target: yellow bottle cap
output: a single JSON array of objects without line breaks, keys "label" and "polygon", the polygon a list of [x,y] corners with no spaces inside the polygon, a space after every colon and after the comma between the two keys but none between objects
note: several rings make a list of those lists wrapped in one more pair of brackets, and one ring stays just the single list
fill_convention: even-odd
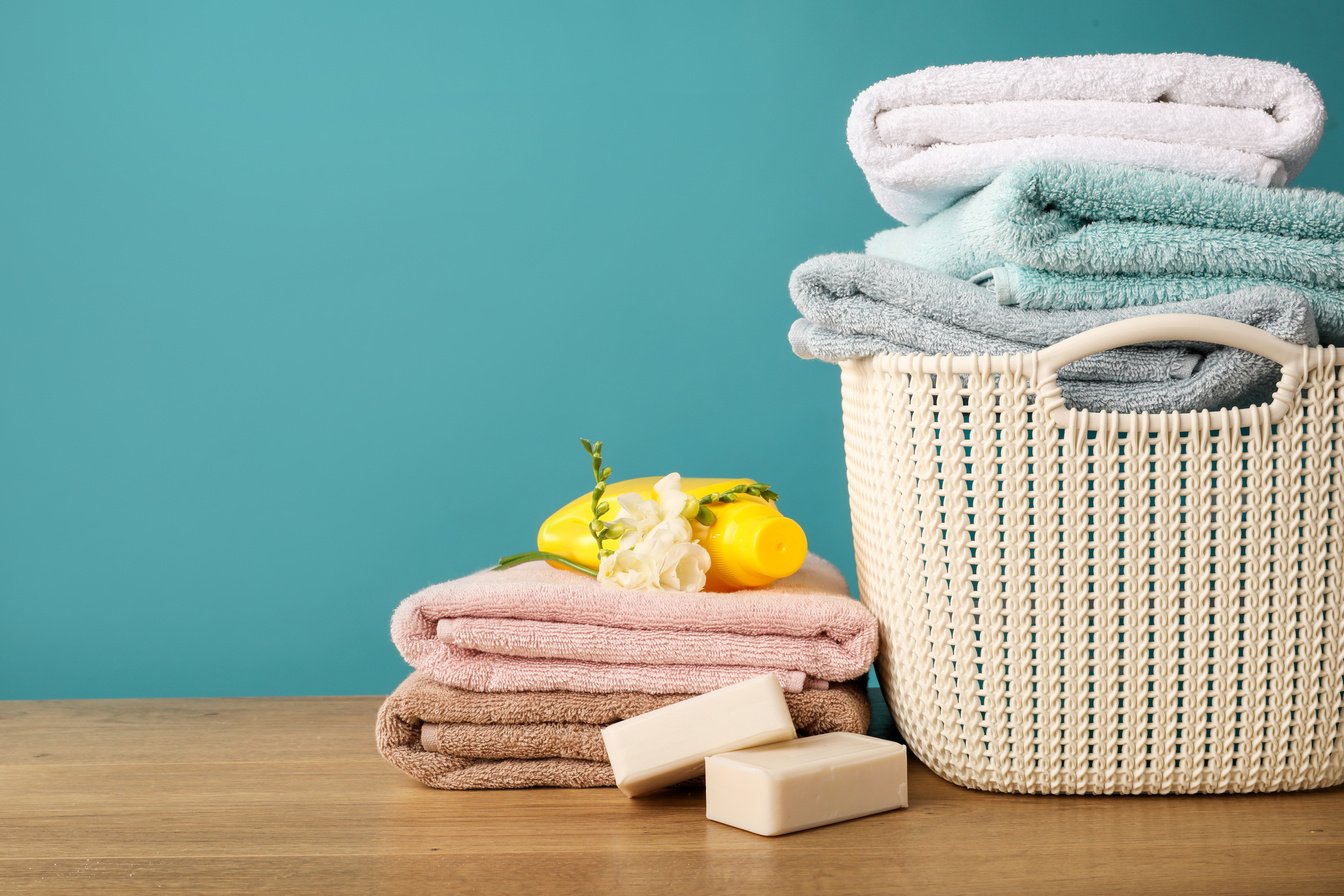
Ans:
[{"label": "yellow bottle cap", "polygon": [[768,516],[743,521],[743,550],[739,557],[754,571],[771,579],[781,579],[796,573],[806,559],[807,541],[803,528],[794,520],[781,516]]}]

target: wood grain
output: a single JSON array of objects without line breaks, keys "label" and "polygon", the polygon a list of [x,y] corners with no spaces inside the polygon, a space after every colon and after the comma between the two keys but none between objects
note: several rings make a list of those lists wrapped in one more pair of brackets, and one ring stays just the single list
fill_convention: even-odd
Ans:
[{"label": "wood grain", "polygon": [[0,894],[171,893],[591,893],[605,888],[623,893],[1095,893],[1344,893],[1344,789],[1280,795],[1088,798],[999,795],[964,791],[911,764],[911,809],[781,838],[762,838],[704,820],[703,795],[692,787],[631,802],[612,789],[441,793],[424,788],[383,763],[373,749],[372,725],[379,698],[0,702]]}]

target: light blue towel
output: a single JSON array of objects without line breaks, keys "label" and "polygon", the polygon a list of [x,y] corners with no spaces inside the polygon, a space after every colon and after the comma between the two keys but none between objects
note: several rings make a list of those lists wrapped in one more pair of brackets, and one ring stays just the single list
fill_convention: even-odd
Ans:
[{"label": "light blue towel", "polygon": [[1344,342],[1344,196],[1321,190],[1269,189],[1178,174],[1105,165],[1031,161],[1010,169],[984,188],[922,224],[885,231],[870,239],[867,252],[992,286],[999,302],[1041,309],[1111,308],[1155,304],[1219,295],[1247,287],[1274,285],[1289,287],[1307,297],[1325,342]]},{"label": "light blue towel", "polygon": [[[799,357],[836,361],[878,354],[1002,354],[1030,352],[1110,321],[1166,312],[1205,314],[1246,322],[1295,343],[1315,344],[1316,329],[1304,298],[1290,291],[1266,286],[1224,296],[1173,303],[1160,309],[1135,308],[1046,312],[1001,306],[989,290],[954,278],[871,255],[831,254],[812,259],[797,267],[790,280],[790,295],[804,318],[794,323],[788,338]],[[1166,343],[1110,351],[1076,361],[1060,370],[1060,387],[1069,404],[1094,410],[1145,411],[1182,411],[1256,404],[1269,399],[1281,371],[1268,359],[1234,349],[1197,344]]]}]

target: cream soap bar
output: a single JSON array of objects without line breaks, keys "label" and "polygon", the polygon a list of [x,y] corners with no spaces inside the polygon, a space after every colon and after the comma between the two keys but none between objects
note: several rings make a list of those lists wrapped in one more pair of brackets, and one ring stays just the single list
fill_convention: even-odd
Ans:
[{"label": "cream soap bar", "polygon": [[601,731],[617,786],[629,798],[702,775],[707,755],[796,738],[796,732],[779,681],[773,674],[766,674],[609,725]]},{"label": "cream soap bar", "polygon": [[908,806],[906,747],[889,741],[845,732],[835,732],[711,756],[705,761],[707,818],[758,834],[771,837]]}]

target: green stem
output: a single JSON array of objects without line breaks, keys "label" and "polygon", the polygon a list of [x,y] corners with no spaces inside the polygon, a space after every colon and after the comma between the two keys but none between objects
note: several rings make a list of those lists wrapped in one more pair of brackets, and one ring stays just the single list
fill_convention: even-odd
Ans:
[{"label": "green stem", "polygon": [[777,501],[779,496],[765,483],[753,482],[735,486],[724,492],[707,494],[699,499],[700,507],[695,519],[704,526],[712,525],[716,519],[715,514],[709,509],[709,505],[719,503],[733,503],[738,500],[737,495],[745,494],[771,502]]},{"label": "green stem", "polygon": [[733,501],[735,496],[743,493],[769,501],[774,501],[778,499],[778,494],[773,491],[767,483],[753,482],[748,484],[740,484],[720,493],[710,493],[698,499],[702,505],[717,503],[729,503]]},{"label": "green stem", "polygon": [[558,563],[569,568],[593,577],[597,577],[597,571],[557,554],[541,551],[533,551],[501,557],[494,570],[504,570],[523,563],[538,560],[544,560]]},{"label": "green stem", "polygon": [[589,530],[597,544],[599,558],[611,553],[605,547],[605,541],[614,539],[614,534],[611,525],[602,522],[601,516],[609,510],[609,505],[602,500],[611,471],[611,467],[604,467],[602,455],[602,440],[592,441],[580,439],[581,444],[590,456],[595,480],[595,487],[591,494],[590,503],[592,519],[589,523]]}]

